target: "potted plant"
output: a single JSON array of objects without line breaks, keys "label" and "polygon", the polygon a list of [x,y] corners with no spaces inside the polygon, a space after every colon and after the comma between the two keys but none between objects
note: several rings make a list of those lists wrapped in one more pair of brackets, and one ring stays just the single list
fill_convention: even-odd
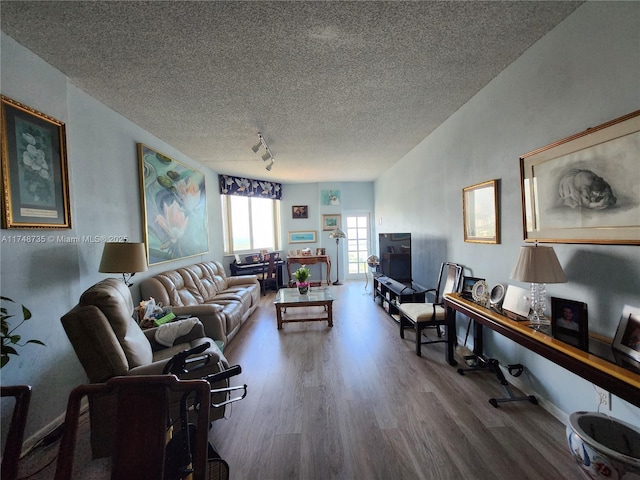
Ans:
[{"label": "potted plant", "polygon": [[22,320],[14,327],[10,329],[9,321],[14,315],[10,315],[5,305],[7,302],[16,303],[11,299],[0,295],[0,301],[2,301],[2,306],[0,309],[1,331],[0,335],[2,340],[1,349],[0,369],[8,363],[10,359],[9,355],[19,355],[15,347],[22,347],[29,343],[43,345],[46,345],[42,342],[34,339],[25,341],[21,343],[21,336],[14,333],[19,326],[32,317],[31,312],[23,305],[21,305],[22,315]]},{"label": "potted plant", "polygon": [[307,266],[303,266],[294,272],[294,276],[296,280],[296,285],[298,288],[300,294],[307,294],[309,286],[309,282],[308,280],[311,276],[310,270]]}]

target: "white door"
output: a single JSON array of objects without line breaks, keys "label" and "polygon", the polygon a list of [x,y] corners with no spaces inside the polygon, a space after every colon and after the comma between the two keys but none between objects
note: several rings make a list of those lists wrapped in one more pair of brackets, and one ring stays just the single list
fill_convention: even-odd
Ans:
[{"label": "white door", "polygon": [[[346,221],[345,225],[346,227],[345,232],[347,236],[346,243],[346,259],[347,265],[345,279],[350,280],[364,280],[369,268],[366,261],[370,254],[371,249],[370,232],[370,216],[369,212],[345,212]],[[345,262],[341,262],[343,266]]]}]

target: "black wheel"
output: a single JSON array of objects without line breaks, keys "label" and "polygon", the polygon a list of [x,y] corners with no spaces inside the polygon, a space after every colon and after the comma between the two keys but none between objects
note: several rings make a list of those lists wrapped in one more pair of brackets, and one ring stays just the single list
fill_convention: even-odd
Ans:
[{"label": "black wheel", "polygon": [[464,375],[464,371],[461,367],[460,369],[457,369],[457,373],[461,375]]},{"label": "black wheel", "polygon": [[489,403],[495,408],[499,408],[499,407],[498,403],[496,399],[492,398],[493,399],[489,399]]},{"label": "black wheel", "polygon": [[530,402],[535,405],[538,405],[538,402],[535,396],[532,395],[528,397]]}]

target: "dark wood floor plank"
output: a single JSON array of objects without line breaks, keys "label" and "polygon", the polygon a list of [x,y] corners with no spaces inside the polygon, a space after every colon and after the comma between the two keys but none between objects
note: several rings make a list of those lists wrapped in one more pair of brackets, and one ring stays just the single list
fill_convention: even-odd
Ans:
[{"label": "dark wood floor plank", "polygon": [[244,373],[232,383],[248,383],[248,397],[234,405],[230,418],[214,422],[210,435],[220,453],[229,462],[233,480],[307,479],[311,480],[344,479],[510,480],[514,478],[549,480],[580,477],[581,473],[568,453],[564,437],[564,426],[540,407],[526,402],[503,404],[497,410],[489,404],[488,398],[504,396],[504,391],[493,374],[476,372],[461,375],[444,361],[444,344],[422,346],[423,357],[415,356],[413,340],[400,340],[398,327],[364,290],[364,282],[347,282],[342,286],[330,286],[334,294],[334,328],[329,328],[325,322],[286,323],[279,332],[276,327],[272,293],[262,297],[260,307],[224,352],[233,364],[241,364]]}]

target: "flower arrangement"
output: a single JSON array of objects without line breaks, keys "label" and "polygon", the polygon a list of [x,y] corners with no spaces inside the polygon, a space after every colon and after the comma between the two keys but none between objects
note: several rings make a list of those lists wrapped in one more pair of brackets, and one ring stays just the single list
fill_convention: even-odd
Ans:
[{"label": "flower arrangement", "polygon": [[303,295],[307,294],[309,287],[309,279],[311,275],[310,271],[307,266],[303,266],[294,272],[294,276],[296,280],[299,293]]},{"label": "flower arrangement", "polygon": [[294,272],[294,276],[296,279],[297,283],[302,284],[308,284],[308,280],[311,276],[311,272],[307,266],[303,266]]}]

